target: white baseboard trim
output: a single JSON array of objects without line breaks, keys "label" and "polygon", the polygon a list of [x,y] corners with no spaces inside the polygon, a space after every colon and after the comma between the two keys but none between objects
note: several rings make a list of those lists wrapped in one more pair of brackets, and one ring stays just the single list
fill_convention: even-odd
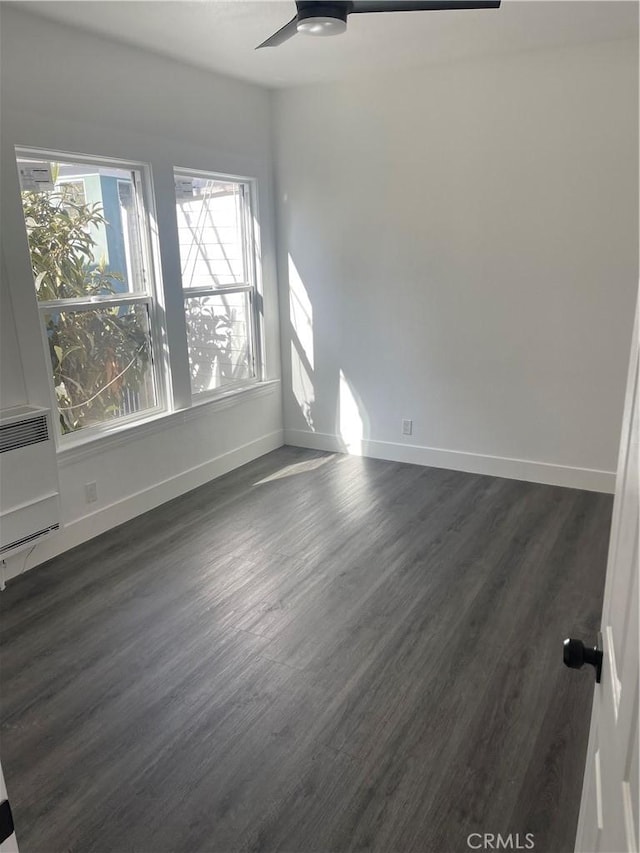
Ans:
[{"label": "white baseboard trim", "polygon": [[349,448],[339,435],[284,429],[284,444],[375,458],[500,477],[606,493],[613,493],[615,489],[615,472],[560,465],[549,463],[503,457],[415,445],[373,440],[364,440]]},{"label": "white baseboard trim", "polygon": [[283,430],[277,430],[180,473],[112,503],[64,525],[59,532],[42,541],[27,558],[20,556],[7,561],[4,580],[8,580],[102,533],[241,466],[283,445]]}]

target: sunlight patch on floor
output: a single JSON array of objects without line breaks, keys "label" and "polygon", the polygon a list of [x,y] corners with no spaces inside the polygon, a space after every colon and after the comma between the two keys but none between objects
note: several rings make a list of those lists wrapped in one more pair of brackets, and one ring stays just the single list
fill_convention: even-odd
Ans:
[{"label": "sunlight patch on floor", "polygon": [[319,468],[334,458],[332,454],[315,459],[307,460],[289,465],[253,484],[254,486],[261,485],[303,473],[306,473]]}]

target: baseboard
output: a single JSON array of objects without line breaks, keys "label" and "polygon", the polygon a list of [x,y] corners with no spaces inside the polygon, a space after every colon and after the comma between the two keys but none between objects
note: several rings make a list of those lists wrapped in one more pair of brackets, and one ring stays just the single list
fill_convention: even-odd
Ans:
[{"label": "baseboard", "polygon": [[615,489],[615,472],[567,466],[535,461],[495,456],[408,444],[371,440],[364,440],[351,447],[346,446],[344,441],[337,435],[285,429],[283,442],[288,445],[359,455],[386,460],[495,476],[532,482],[606,493],[613,493]]},{"label": "baseboard", "polygon": [[38,544],[32,553],[27,551],[27,558],[20,556],[8,561],[5,570],[4,580],[8,580],[102,533],[241,466],[283,445],[283,430],[277,430],[162,481],[128,496],[64,525],[60,531]]},{"label": "baseboard", "polygon": [[365,440],[350,448],[339,436],[298,430],[277,430],[131,495],[64,525],[63,529],[37,545],[33,551],[7,561],[1,581],[8,580],[98,535],[255,459],[285,444],[307,448],[359,455],[386,460],[415,464],[599,492],[613,493],[615,488],[615,472],[568,466],[392,442]]}]

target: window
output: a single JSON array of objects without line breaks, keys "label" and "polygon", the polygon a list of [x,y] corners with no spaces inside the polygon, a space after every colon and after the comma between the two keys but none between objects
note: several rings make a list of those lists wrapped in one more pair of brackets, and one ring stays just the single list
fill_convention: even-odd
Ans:
[{"label": "window", "polygon": [[188,343],[192,395],[205,395],[230,387],[246,384],[258,378],[255,361],[257,330],[256,314],[255,259],[253,240],[252,189],[250,182],[211,174],[175,171],[176,204],[182,280]]},{"label": "window", "polygon": [[[16,150],[21,196],[43,344],[47,358],[52,407],[57,409],[62,448],[74,445],[73,435],[97,436],[171,409],[173,398],[182,407],[215,399],[221,393],[254,387],[262,376],[260,309],[257,267],[259,258],[255,214],[255,183],[252,179],[175,169],[175,196],[163,201],[176,204],[182,299],[165,301],[156,289],[152,259],[158,257],[150,223],[151,173],[143,164],[23,148]],[[182,305],[186,326],[164,320],[182,320],[169,312],[180,312]],[[186,328],[187,346],[171,338]],[[160,233],[171,242],[171,233]]]},{"label": "window", "polygon": [[138,419],[162,408],[161,385],[154,361],[156,313],[143,192],[143,169],[114,162],[78,162],[53,155],[43,158],[22,150],[17,156],[21,185],[21,195],[43,336],[50,359],[50,380],[63,436],[81,430],[101,430],[117,422]]}]

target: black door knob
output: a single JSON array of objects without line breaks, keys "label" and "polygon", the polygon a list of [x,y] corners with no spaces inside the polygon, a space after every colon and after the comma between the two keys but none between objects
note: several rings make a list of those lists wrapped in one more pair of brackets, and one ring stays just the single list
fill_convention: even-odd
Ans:
[{"label": "black door knob", "polygon": [[586,647],[581,640],[569,638],[564,641],[563,648],[563,657],[564,663],[567,667],[578,669],[582,667],[585,662],[594,666],[596,670],[596,682],[600,684],[601,676],[603,655],[601,637],[599,633],[597,645],[593,647]]}]

